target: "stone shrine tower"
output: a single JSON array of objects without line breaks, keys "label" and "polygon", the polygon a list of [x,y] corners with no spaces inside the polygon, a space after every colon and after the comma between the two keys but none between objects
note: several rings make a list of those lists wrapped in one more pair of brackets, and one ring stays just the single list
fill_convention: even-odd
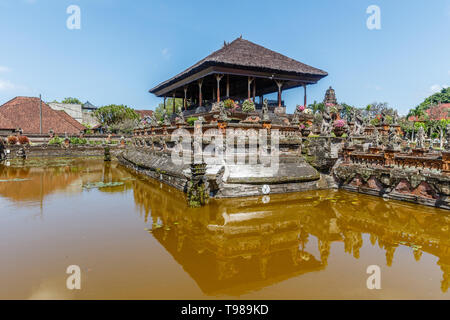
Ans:
[{"label": "stone shrine tower", "polygon": [[336,97],[335,90],[330,86],[327,90],[325,94],[324,103],[326,105],[328,104],[333,105],[338,105]]}]

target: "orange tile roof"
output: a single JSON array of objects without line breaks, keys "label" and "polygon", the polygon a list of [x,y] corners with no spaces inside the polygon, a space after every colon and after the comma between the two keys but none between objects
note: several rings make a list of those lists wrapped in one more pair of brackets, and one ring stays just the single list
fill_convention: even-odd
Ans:
[{"label": "orange tile roof", "polygon": [[[35,133],[39,133],[40,129],[40,99],[35,97],[17,97],[0,106],[0,115],[10,120],[10,121],[14,126],[14,128],[21,128],[25,134]],[[70,120],[64,115],[63,115],[49,107],[46,103],[42,101],[42,133],[46,134],[51,130],[58,134],[62,134],[66,133],[71,134],[77,134],[85,128],[80,124],[76,125],[73,121]]]}]

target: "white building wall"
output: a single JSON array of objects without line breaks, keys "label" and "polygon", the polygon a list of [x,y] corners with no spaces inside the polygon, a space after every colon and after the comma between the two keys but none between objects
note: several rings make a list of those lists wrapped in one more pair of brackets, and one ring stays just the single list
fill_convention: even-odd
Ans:
[{"label": "white building wall", "polygon": [[84,122],[83,121],[83,118],[82,105],[78,104],[70,104],[54,103],[53,102],[48,104],[52,109],[57,110],[62,110],[66,112],[69,115],[80,123]]}]

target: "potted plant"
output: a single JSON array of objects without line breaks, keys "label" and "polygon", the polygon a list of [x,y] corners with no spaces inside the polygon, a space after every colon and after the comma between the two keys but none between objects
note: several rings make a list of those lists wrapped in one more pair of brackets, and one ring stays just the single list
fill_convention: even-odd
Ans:
[{"label": "potted plant", "polygon": [[333,133],[334,133],[336,137],[341,137],[345,132],[345,128],[346,122],[343,120],[336,120],[333,124]]},{"label": "potted plant", "polygon": [[305,111],[306,107],[305,106],[297,105],[297,107],[296,108],[298,112],[303,113]]},{"label": "potted plant", "polygon": [[307,123],[301,123],[299,127],[301,131],[303,137],[308,137],[311,133],[311,126]]},{"label": "potted plant", "polygon": [[242,105],[242,111],[245,112],[251,112],[255,111],[255,105],[252,99],[248,99],[244,101]]}]

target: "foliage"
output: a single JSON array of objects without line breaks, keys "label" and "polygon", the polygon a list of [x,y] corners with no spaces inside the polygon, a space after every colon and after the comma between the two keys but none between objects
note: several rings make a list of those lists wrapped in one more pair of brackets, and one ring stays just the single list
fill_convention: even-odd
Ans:
[{"label": "foliage", "polygon": [[450,103],[450,87],[448,87],[441,90],[441,91],[434,94],[425,99],[421,104],[416,107],[416,109],[427,110],[431,106],[441,103]]},{"label": "foliage", "polygon": [[[164,103],[160,103],[156,109],[155,110],[154,114],[157,120],[161,121],[163,120],[164,112]],[[173,98],[169,98],[167,99],[166,100],[166,107],[168,116],[170,116],[173,112]],[[183,99],[179,98],[175,98],[175,112],[178,113],[183,107]]]},{"label": "foliage", "polygon": [[101,107],[95,111],[94,110],[94,115],[96,118],[102,125],[107,127],[114,131],[125,131],[129,130],[130,125],[139,122],[140,117],[134,110],[124,105],[109,105]]},{"label": "foliage", "polygon": [[84,145],[88,143],[87,141],[88,140],[84,138],[72,137],[74,138],[70,138],[70,143],[76,145]]},{"label": "foliage", "polygon": [[193,126],[196,120],[197,122],[198,118],[196,117],[190,117],[185,121],[191,126]]},{"label": "foliage", "polygon": [[57,136],[53,137],[53,138],[49,140],[48,144],[51,145],[59,145],[63,143],[64,141],[64,139]]},{"label": "foliage", "polygon": [[224,107],[228,109],[235,108],[237,107],[237,104],[233,101],[235,100],[230,99],[226,99],[224,102]]},{"label": "foliage", "polygon": [[66,104],[81,104],[81,105],[83,104],[79,99],[70,97],[66,97],[61,103]]},{"label": "foliage", "polygon": [[13,145],[17,144],[18,140],[19,139],[15,136],[8,136],[7,138],[7,142],[9,145]]},{"label": "foliage", "polygon": [[318,112],[322,112],[324,110],[325,106],[323,103],[317,103],[315,100],[314,103],[309,105],[309,106],[314,114]]},{"label": "foliage", "polygon": [[242,107],[242,111],[245,112],[251,112],[255,111],[255,105],[252,99],[247,99],[243,102]]}]

